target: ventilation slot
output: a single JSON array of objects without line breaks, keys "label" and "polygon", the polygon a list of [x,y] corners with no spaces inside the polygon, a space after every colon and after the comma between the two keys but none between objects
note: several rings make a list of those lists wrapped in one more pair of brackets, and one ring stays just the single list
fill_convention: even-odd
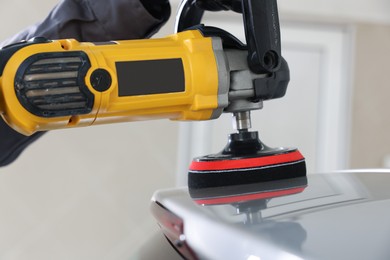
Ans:
[{"label": "ventilation slot", "polygon": [[32,113],[39,116],[50,117],[84,114],[88,113],[92,110],[93,102],[93,95],[85,85],[84,80],[86,73],[90,66],[87,58],[84,53],[77,52],[70,56],[69,53],[61,53],[39,54],[31,57],[22,65],[18,72],[15,83],[15,90],[19,99],[24,107]]}]

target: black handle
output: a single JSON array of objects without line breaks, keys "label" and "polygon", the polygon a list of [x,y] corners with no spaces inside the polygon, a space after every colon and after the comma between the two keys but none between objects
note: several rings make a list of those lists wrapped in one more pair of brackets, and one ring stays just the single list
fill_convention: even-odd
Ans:
[{"label": "black handle", "polygon": [[199,8],[210,11],[226,11],[231,10],[235,12],[242,13],[242,7],[241,0],[196,0],[196,3]]},{"label": "black handle", "polygon": [[280,28],[277,4],[277,0],[182,0],[177,17],[176,32],[179,32],[193,26],[200,24],[204,10],[213,11],[222,11],[230,10],[243,13],[244,25],[248,51],[248,64],[252,72],[257,73],[272,73],[279,70],[282,62]]},{"label": "black handle", "polygon": [[201,20],[205,11],[196,4],[196,0],[182,0],[179,6],[179,10],[176,16],[175,33],[180,32],[186,30],[186,29],[196,25],[200,24]]},{"label": "black handle", "polygon": [[248,48],[248,63],[252,71],[256,73],[271,73],[276,71],[280,68],[281,62],[281,46],[280,29],[277,5],[277,0],[242,0],[242,5],[245,31]]}]

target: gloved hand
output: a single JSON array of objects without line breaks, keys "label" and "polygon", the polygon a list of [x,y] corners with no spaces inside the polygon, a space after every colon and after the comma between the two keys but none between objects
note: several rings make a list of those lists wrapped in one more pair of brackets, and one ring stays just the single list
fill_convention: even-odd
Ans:
[{"label": "gloved hand", "polygon": [[[92,42],[115,40],[148,38],[160,29],[163,24],[168,20],[170,13],[170,6],[168,0],[66,0],[62,0],[50,13],[46,19],[42,22],[32,26],[0,44],[0,47],[13,43],[32,38],[36,36],[41,36],[51,39],[73,38],[79,41],[94,41]],[[0,118],[0,167],[12,163],[26,147],[40,137],[45,132],[40,132],[28,137],[20,134],[12,129]]]},{"label": "gloved hand", "polygon": [[169,0],[141,0],[141,2],[145,8],[151,15],[157,19],[168,19],[170,15],[170,7]]}]

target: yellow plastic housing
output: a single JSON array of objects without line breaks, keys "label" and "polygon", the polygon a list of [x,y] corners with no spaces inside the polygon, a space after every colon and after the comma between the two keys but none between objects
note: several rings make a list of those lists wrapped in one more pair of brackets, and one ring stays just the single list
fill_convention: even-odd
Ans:
[{"label": "yellow plastic housing", "polygon": [[[10,58],[5,67],[0,82],[0,110],[4,119],[13,128],[24,135],[30,135],[37,131],[58,129],[99,124],[167,118],[174,120],[205,120],[210,119],[213,113],[218,107],[218,71],[211,38],[204,37],[196,30],[176,34],[160,39],[118,41],[112,44],[81,43],[75,40],[60,40],[47,43],[32,44],[19,50]],[[81,51],[87,53],[91,66],[85,78],[85,83],[89,90],[94,96],[94,104],[91,112],[87,114],[55,117],[43,117],[32,114],[21,105],[15,93],[15,76],[20,66],[27,58],[38,53],[59,52],[67,52],[70,51]],[[137,95],[129,96],[119,96],[119,91],[116,64],[119,62],[136,61],[163,60],[180,59],[183,65],[185,87],[183,91],[171,93]],[[104,69],[110,74],[112,81],[110,87],[103,92],[95,90],[92,86],[90,80],[91,74],[97,69]]]}]

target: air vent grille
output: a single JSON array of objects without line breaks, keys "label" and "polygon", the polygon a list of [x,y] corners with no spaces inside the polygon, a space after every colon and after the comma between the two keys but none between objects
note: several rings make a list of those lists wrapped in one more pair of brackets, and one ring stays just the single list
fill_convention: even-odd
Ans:
[{"label": "air vent grille", "polygon": [[92,111],[94,95],[86,87],[84,79],[88,70],[90,67],[90,63],[85,53],[81,52],[66,52],[64,53],[52,53],[38,54],[31,57],[22,64],[17,73],[15,81],[15,90],[19,100],[24,107],[33,114],[44,117],[53,117],[86,114]]}]

